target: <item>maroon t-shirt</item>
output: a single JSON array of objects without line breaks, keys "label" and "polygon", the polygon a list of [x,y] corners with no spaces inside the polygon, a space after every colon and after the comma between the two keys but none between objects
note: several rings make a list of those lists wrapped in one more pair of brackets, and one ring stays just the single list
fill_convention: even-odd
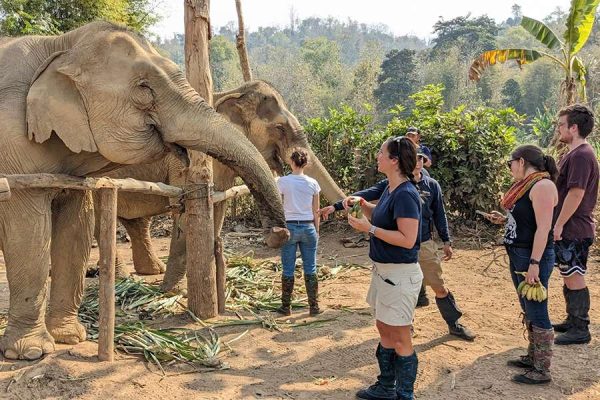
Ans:
[{"label": "maroon t-shirt", "polygon": [[560,161],[558,166],[559,170],[559,176],[557,182],[557,186],[559,198],[558,204],[555,210],[555,220],[558,218],[565,199],[568,193],[571,188],[579,188],[585,190],[583,199],[571,218],[566,222],[562,234],[563,238],[572,240],[579,239],[594,238],[595,234],[595,225],[593,219],[593,213],[598,197],[599,169],[597,160],[592,147],[588,143],[584,143],[566,154]]}]

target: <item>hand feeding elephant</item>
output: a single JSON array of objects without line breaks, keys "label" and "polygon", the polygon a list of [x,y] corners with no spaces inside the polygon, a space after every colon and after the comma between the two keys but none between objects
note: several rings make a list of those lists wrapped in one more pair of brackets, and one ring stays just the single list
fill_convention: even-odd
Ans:
[{"label": "hand feeding elephant", "polygon": [[[296,118],[287,108],[280,94],[270,85],[263,81],[253,81],[227,92],[217,93],[213,96],[215,109],[238,127],[258,149],[272,170],[281,175],[283,171],[283,160],[288,156],[291,149],[298,146],[310,149],[306,136]],[[152,248],[149,230],[151,216],[165,213],[169,204],[165,197],[143,195],[132,193],[122,193],[118,200],[118,216],[130,235],[135,269],[138,274],[157,274],[165,271],[165,267]],[[168,154],[165,158],[149,165],[124,167],[110,172],[108,176],[119,178],[131,177],[142,180],[166,183],[177,186],[181,186],[183,165],[175,156]],[[165,291],[184,288],[183,279],[186,271],[185,262],[186,258],[184,229],[173,228],[169,259],[162,287]],[[343,193],[333,180],[317,158],[313,155],[310,166],[306,170],[307,174],[318,180],[326,198],[332,202],[344,197]],[[236,173],[219,162],[214,162],[213,169],[215,190],[223,191],[233,187]],[[215,234],[218,242],[225,212],[225,203],[217,203],[214,208]],[[117,254],[119,268],[123,274],[123,267]],[[180,225],[175,221],[174,226]]]},{"label": "hand feeding elephant", "polygon": [[[289,237],[285,225],[281,200],[270,170],[258,151],[242,133],[206,104],[189,84],[175,64],[158,54],[146,40],[122,27],[97,21],[58,37],[31,36],[0,39],[0,174],[57,173],[81,176],[97,175],[126,164],[149,162],[162,158],[169,149],[201,151],[223,162],[242,176],[260,205],[261,211],[273,227],[268,240],[273,244],[281,244]],[[15,192],[10,200],[0,203],[0,248],[4,254],[10,293],[8,324],[0,344],[6,358],[35,359],[54,350],[54,341],[73,344],[85,340],[85,330],[76,318],[84,287],[84,268],[87,262],[93,234],[93,211],[91,195],[85,191],[32,189]],[[46,313],[46,293],[50,261],[52,270],[49,308]]]}]

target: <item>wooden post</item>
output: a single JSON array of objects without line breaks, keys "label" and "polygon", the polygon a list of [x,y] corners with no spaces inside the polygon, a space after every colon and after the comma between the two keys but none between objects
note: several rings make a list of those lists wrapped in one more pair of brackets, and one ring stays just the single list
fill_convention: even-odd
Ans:
[{"label": "wooden post", "polygon": [[[218,305],[216,277],[217,273],[214,256],[214,224],[212,194],[212,159],[203,153],[190,152],[191,165],[187,172],[186,189],[186,233],[188,289],[188,309],[202,319],[215,317],[218,313]],[[208,43],[210,39],[209,0],[185,0],[184,12],[185,24],[185,57],[187,78],[190,85],[212,106],[212,78],[210,73]]]},{"label": "wooden post", "polygon": [[99,190],[100,196],[100,210],[95,210],[101,212],[100,221],[99,246],[100,257],[99,268],[99,325],[98,348],[98,357],[100,361],[107,361],[112,362],[114,359],[114,338],[115,316],[115,272],[116,238],[117,198],[117,188],[104,188]]},{"label": "wooden post", "polygon": [[247,82],[252,80],[252,74],[249,63],[247,49],[245,43],[245,33],[243,17],[241,5],[241,0],[236,0],[236,7],[238,19],[238,33],[236,36],[236,46],[238,53],[241,67],[243,74],[244,81]]}]

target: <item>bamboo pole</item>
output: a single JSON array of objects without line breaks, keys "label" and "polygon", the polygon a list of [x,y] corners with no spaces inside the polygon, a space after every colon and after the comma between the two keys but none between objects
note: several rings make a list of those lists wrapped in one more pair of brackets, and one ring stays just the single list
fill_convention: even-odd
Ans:
[{"label": "bamboo pole", "polygon": [[242,11],[241,4],[241,0],[236,0],[236,7],[238,19],[238,32],[236,36],[236,46],[240,60],[240,64],[243,74],[244,81],[247,82],[252,80],[252,74],[249,63],[247,50],[245,42],[245,31]]},{"label": "bamboo pole", "polygon": [[0,201],[5,201],[10,199],[11,195],[10,186],[8,180],[5,178],[0,178]]},{"label": "bamboo pole", "polygon": [[114,359],[114,338],[115,316],[115,272],[116,238],[117,196],[117,188],[103,188],[99,189],[100,195],[100,223],[99,246],[100,257],[99,268],[100,272],[99,277],[99,324],[98,347],[98,357],[100,361],[107,361],[112,362]]},{"label": "bamboo pole", "polygon": [[[95,190],[103,188],[116,188],[122,191],[164,196],[167,197],[177,197],[184,194],[183,189],[165,184],[160,182],[150,182],[140,181],[129,178],[123,179],[101,178],[82,178],[73,176],[56,174],[26,174],[4,175],[0,174],[0,200],[8,200],[1,197],[6,193],[10,193],[10,190],[21,190],[35,188],[54,188],[84,190]],[[223,192],[214,192],[212,203],[217,203],[228,199],[246,195],[250,193],[246,185],[240,185],[231,188]]]},{"label": "bamboo pole", "polygon": [[[214,253],[214,230],[212,168],[212,159],[207,155],[197,152],[190,152],[191,165],[187,172],[186,185],[186,235],[187,261],[186,259],[188,291],[188,307],[192,313],[203,319],[215,317],[218,313],[217,274]],[[184,10],[185,28],[185,58],[187,78],[190,84],[208,104],[212,106],[212,78],[210,73],[208,43],[210,39],[209,0],[185,0]]]}]

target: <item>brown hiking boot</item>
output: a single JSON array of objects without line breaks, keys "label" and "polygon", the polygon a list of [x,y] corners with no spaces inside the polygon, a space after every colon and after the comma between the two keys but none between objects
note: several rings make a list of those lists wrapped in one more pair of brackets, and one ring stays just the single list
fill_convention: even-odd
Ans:
[{"label": "brown hiking boot", "polygon": [[318,279],[316,274],[305,274],[304,277],[309,306],[309,315],[314,316],[320,314],[323,312],[319,307],[318,302]]},{"label": "brown hiking boot", "polygon": [[524,368],[529,369],[534,367],[533,358],[533,354],[534,348],[532,334],[531,330],[532,328],[530,322],[526,321],[523,315],[523,323],[525,324],[527,332],[527,338],[529,343],[528,345],[527,354],[519,356],[519,358],[513,359],[507,361],[507,365],[513,367]]}]

